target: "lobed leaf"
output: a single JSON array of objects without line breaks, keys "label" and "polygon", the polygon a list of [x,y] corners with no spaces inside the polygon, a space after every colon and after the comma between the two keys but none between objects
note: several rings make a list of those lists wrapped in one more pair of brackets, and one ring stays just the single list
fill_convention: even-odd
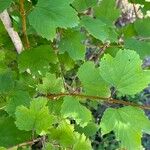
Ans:
[{"label": "lobed leaf", "polygon": [[[90,95],[101,96],[108,97],[110,96],[110,92],[108,84],[103,79],[100,74],[98,68],[95,68],[95,67],[94,63],[90,62],[86,62],[82,65],[81,66],[78,71],[78,76],[84,89],[83,90],[86,95]],[[87,74],[88,73],[90,74]]]},{"label": "lobed leaf", "polygon": [[38,99],[34,99],[30,104],[30,108],[28,108],[22,105],[17,107],[15,115],[16,115],[16,122],[15,122],[17,127],[21,130],[30,131],[35,131],[37,134],[42,135],[46,135],[44,134],[48,133],[48,129],[49,129],[53,122],[53,116],[49,114],[49,111],[47,105],[46,107],[47,101],[47,99],[43,98],[36,98]]},{"label": "lobed leaf", "polygon": [[116,91],[120,92],[123,95],[133,95],[139,92],[145,88],[150,82],[150,71],[146,70],[142,70],[141,65],[142,65],[142,61],[140,60],[139,56],[135,51],[127,50],[120,50],[116,55],[114,58],[108,54],[104,55],[104,56],[101,61],[100,72],[100,74],[105,81],[111,86],[109,87],[115,87]]},{"label": "lobed leaf", "polygon": [[101,128],[102,134],[106,134],[110,132],[110,131],[114,131],[116,136],[121,142],[121,148],[124,148],[129,150],[140,149],[138,150],[142,149],[141,141],[142,133],[143,132],[149,132],[150,130],[150,122],[141,109],[130,106],[125,106],[127,107],[118,108],[120,109],[109,108],[106,110],[102,118],[100,126]]},{"label": "lobed leaf", "polygon": [[73,0],[54,0],[56,1],[50,0],[38,0],[38,3],[30,14],[29,17],[29,21],[30,23],[34,28],[37,32],[38,34],[47,39],[53,41],[53,40],[56,36],[56,30],[58,27],[62,28],[66,28],[65,29],[69,27],[69,28],[77,26],[79,18],[78,19],[77,13],[70,5],[72,1]]},{"label": "lobed leaf", "polygon": [[70,96],[66,97],[65,96],[64,101],[61,108],[61,114],[62,114],[64,118],[73,118],[77,123],[78,124],[83,127],[85,127],[92,118],[91,112],[84,106],[81,105],[79,101],[79,99],[72,97],[68,97]]},{"label": "lobed leaf", "polygon": [[38,85],[37,88],[37,90],[41,93],[45,94],[56,93],[60,93],[64,91],[64,88],[62,78],[56,78],[56,75],[49,73],[47,73],[45,77],[42,78],[42,82],[44,83]]}]

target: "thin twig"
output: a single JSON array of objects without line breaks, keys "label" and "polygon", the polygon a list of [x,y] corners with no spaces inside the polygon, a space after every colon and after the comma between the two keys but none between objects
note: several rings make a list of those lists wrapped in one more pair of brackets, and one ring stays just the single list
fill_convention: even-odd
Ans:
[{"label": "thin twig", "polygon": [[26,14],[24,6],[24,1],[26,0],[19,0],[20,4],[20,13],[22,20],[22,30],[25,41],[25,46],[27,49],[30,48],[30,45],[27,33],[26,20]]},{"label": "thin twig", "polygon": [[135,15],[137,19],[139,18],[136,7],[134,1],[135,0],[131,0],[133,6],[134,12]]},{"label": "thin twig", "polygon": [[[27,141],[22,143],[9,148],[6,150],[13,150],[17,148],[20,148],[24,146],[30,145],[31,146],[35,143],[40,141],[41,139],[42,141],[42,138],[38,138],[30,141]],[[50,142],[54,147],[61,148],[61,146],[60,145],[56,143],[52,143]],[[73,148],[68,147],[66,149],[70,150]]]},{"label": "thin twig", "polygon": [[23,47],[22,41],[21,40],[18,34],[14,29],[12,26],[12,23],[9,15],[7,11],[8,10],[4,10],[1,14],[0,12],[0,18],[2,22],[3,23],[5,28],[9,35],[12,41],[17,52],[20,53],[22,52],[24,48]]},{"label": "thin twig", "polygon": [[114,104],[121,104],[126,106],[130,106],[137,107],[143,109],[150,110],[150,106],[148,105],[141,105],[131,102],[129,102],[121,100],[110,98],[110,97],[108,98],[97,96],[86,95],[73,93],[58,93],[60,94],[56,94],[42,95],[50,99],[56,99],[60,97],[69,96],[82,98],[84,99],[99,100],[103,101],[107,103]]},{"label": "thin twig", "polygon": [[133,7],[136,18],[139,18],[139,16],[138,16],[135,4],[133,2]]},{"label": "thin twig", "polygon": [[11,147],[6,150],[11,150],[21,147],[29,145],[33,145],[36,141],[37,142],[41,140],[41,138],[37,138],[37,139],[25,142],[12,147]]}]

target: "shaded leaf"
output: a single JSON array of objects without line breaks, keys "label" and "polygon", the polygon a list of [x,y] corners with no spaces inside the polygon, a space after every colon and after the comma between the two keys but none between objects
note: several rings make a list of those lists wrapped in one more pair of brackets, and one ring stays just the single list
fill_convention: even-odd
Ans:
[{"label": "shaded leaf", "polygon": [[62,114],[64,118],[69,118],[67,117],[75,119],[77,123],[78,124],[83,127],[87,125],[90,120],[92,120],[92,116],[90,111],[84,106],[81,105],[79,101],[79,99],[72,97],[68,97],[70,96],[64,98],[64,100],[63,105],[62,103],[61,114]]},{"label": "shaded leaf", "polygon": [[37,88],[37,90],[41,93],[45,94],[52,93],[60,93],[64,91],[64,88],[62,78],[56,78],[56,75],[55,74],[47,73],[45,77],[42,78],[42,82],[44,83],[38,85]]},{"label": "shaded leaf", "polygon": [[117,34],[113,26],[107,25],[106,23],[99,19],[95,19],[90,17],[82,17],[81,21],[81,25],[84,26],[89,33],[90,34],[96,38],[97,39],[101,40],[102,42],[106,42],[107,40],[111,40],[109,41],[113,42],[117,40]]},{"label": "shaded leaf", "polygon": [[124,45],[125,43],[125,48],[127,48],[135,51],[139,54],[141,59],[146,58],[144,57],[150,56],[150,42],[142,41],[137,40],[133,38],[127,38],[126,40],[125,38]]},{"label": "shaded leaf", "polygon": [[118,17],[119,19],[120,14],[120,10],[116,8],[116,1],[114,0],[102,0],[99,5],[94,8],[94,15],[98,18],[109,21],[110,22],[114,22]]},{"label": "shaded leaf", "polygon": [[0,72],[0,94],[5,93],[6,93],[12,90],[14,86],[14,81],[12,73],[13,72],[7,71],[3,72]]},{"label": "shaded leaf", "polygon": [[6,147],[8,147],[6,148],[11,147],[26,141],[29,141],[31,137],[31,133],[30,132],[26,132],[18,130],[15,125],[14,122],[15,121],[11,118],[5,117],[1,117],[0,120],[0,146]]},{"label": "shaded leaf", "polygon": [[60,53],[68,52],[69,56],[73,59],[76,60],[83,60],[85,57],[85,45],[83,44],[84,36],[83,34],[78,31],[68,30],[64,33],[64,34],[59,44]]},{"label": "shaded leaf", "polygon": [[6,109],[5,109],[10,116],[14,116],[14,114],[16,110],[17,106],[23,105],[24,106],[29,106],[31,98],[30,100],[30,98],[29,93],[24,91],[18,91],[20,90],[16,91],[11,95],[7,98],[7,102]]},{"label": "shaded leaf", "polygon": [[139,36],[150,37],[150,29],[149,31],[150,23],[150,19],[148,18],[143,18],[145,19],[140,19],[135,22],[134,25],[136,31]]},{"label": "shaded leaf", "polygon": [[79,12],[81,12],[87,9],[96,5],[97,4],[97,0],[74,0],[72,4],[75,9]]},{"label": "shaded leaf", "polygon": [[[104,81],[99,72],[99,69],[95,67],[94,63],[90,62],[86,62],[82,65],[81,65],[80,69],[78,71],[78,76],[80,80],[83,87],[84,87],[84,93],[85,91],[86,95],[90,95],[101,96],[108,97],[110,96],[110,92],[108,84]],[[88,74],[89,73],[91,74]]]},{"label": "shaded leaf", "polygon": [[30,69],[31,73],[36,74],[40,71],[42,72],[46,72],[47,71],[49,67],[49,63],[57,63],[57,58],[56,54],[55,54],[53,49],[48,45],[44,45],[24,51],[18,56],[18,60],[19,68],[20,72],[23,72],[27,70],[28,69]]}]

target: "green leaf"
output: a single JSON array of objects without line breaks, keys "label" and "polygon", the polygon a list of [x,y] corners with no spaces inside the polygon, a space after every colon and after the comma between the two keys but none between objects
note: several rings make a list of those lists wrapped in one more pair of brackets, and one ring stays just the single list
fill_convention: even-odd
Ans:
[{"label": "green leaf", "polygon": [[84,134],[80,135],[79,133],[75,132],[74,131],[74,126],[64,121],[61,121],[57,127],[56,128],[52,128],[50,129],[50,133],[49,135],[50,139],[54,140],[58,142],[59,142],[59,144],[65,148],[70,146],[73,147],[73,150],[92,150],[90,141],[86,137]]},{"label": "green leaf", "polygon": [[13,0],[0,0],[0,13],[10,6],[10,5],[12,1]]},{"label": "green leaf", "polygon": [[96,132],[99,130],[99,126],[93,122],[90,122],[87,124],[88,125],[83,128],[79,126],[77,126],[76,125],[75,130],[82,134],[84,134],[88,137],[91,136],[95,136]]},{"label": "green leaf", "polygon": [[143,18],[145,19],[140,19],[135,22],[134,25],[136,31],[139,36],[150,37],[150,29],[149,31],[150,23],[150,19],[148,18]]},{"label": "green leaf", "polygon": [[50,113],[52,114],[52,113],[56,115],[60,115],[61,108],[63,101],[63,99],[59,98],[61,99],[55,100],[57,101],[51,100],[49,100],[47,105],[48,105]]},{"label": "green leaf", "polygon": [[87,140],[86,137],[83,133],[78,139],[74,145],[73,148],[73,150],[92,150],[91,144],[88,138]]},{"label": "green leaf", "polygon": [[47,105],[46,107],[47,101],[47,99],[43,98],[36,98],[38,99],[34,99],[30,104],[30,108],[28,108],[22,105],[17,107],[15,115],[16,115],[16,122],[15,122],[17,127],[21,130],[30,131],[36,131],[37,134],[43,135],[47,133],[48,133],[48,129],[49,129],[51,125],[53,120],[53,116],[49,114],[49,111]]},{"label": "green leaf", "polygon": [[61,40],[59,44],[60,53],[68,52],[69,55],[72,59],[77,60],[83,60],[85,57],[85,45],[83,44],[83,40],[85,40],[84,35],[78,31],[68,30],[64,33],[62,40],[61,38]]},{"label": "green leaf", "polygon": [[124,148],[130,150],[138,150],[142,149],[141,143],[142,131],[149,130],[150,130],[150,122],[141,109],[129,106],[125,107],[124,107],[117,109],[110,108],[106,110],[102,118],[100,125],[102,133],[102,134],[106,134],[113,130],[114,131],[116,136],[121,142],[121,148]]},{"label": "green leaf", "polygon": [[129,23],[131,24],[128,24],[125,26],[121,28],[120,29],[121,33],[119,34],[123,34],[125,38],[129,38],[135,36],[136,36],[137,32],[136,34],[135,28],[133,23]]},{"label": "green leaf", "polygon": [[70,96],[64,98],[64,100],[63,105],[62,103],[61,114],[62,114],[64,118],[72,118],[76,120],[76,123],[83,127],[85,127],[92,118],[91,112],[84,106],[81,105],[79,101],[79,99],[72,97],[68,97]]},{"label": "green leaf", "polygon": [[66,121],[61,121],[58,126],[57,128],[52,128],[50,129],[50,133],[49,135],[50,139],[57,140],[63,147],[67,147],[73,145],[76,139],[76,134],[74,132],[74,126],[69,124],[70,123],[64,122]]},{"label": "green leaf", "polygon": [[65,68],[63,69],[67,71],[73,69],[75,65],[75,61],[71,58],[67,52],[66,52],[62,54],[59,54],[58,56],[60,64]]},{"label": "green leaf", "polygon": [[29,17],[29,21],[31,25],[32,25],[39,35],[49,40],[53,40],[53,39],[56,35],[56,28],[60,27],[61,28],[65,28],[65,29],[69,27],[69,28],[77,26],[79,18],[78,19],[77,13],[70,5],[73,0],[54,0],[56,1],[50,0],[38,0],[38,2],[34,9],[30,14]]},{"label": "green leaf", "polygon": [[114,29],[113,26],[107,25],[106,23],[99,19],[95,19],[90,17],[82,17],[81,21],[81,25],[84,26],[89,33],[90,34],[97,39],[101,40],[103,42],[107,42],[105,41],[110,40],[112,42],[116,41],[117,39],[117,34]]},{"label": "green leaf", "polygon": [[64,92],[64,88],[62,78],[56,78],[56,75],[55,74],[47,73],[45,77],[42,78],[42,82],[44,83],[38,85],[37,88],[37,90],[41,93],[45,94],[52,93],[59,93]]},{"label": "green leaf", "polygon": [[58,150],[60,149],[56,146],[52,144],[54,143],[50,143],[46,142],[44,146],[44,149],[47,150]]},{"label": "green leaf", "polygon": [[[110,92],[108,84],[106,83],[100,75],[99,70],[97,67],[96,69],[94,63],[90,62],[86,62],[79,68],[78,72],[78,76],[80,80],[82,85],[83,85],[85,93],[87,94],[85,95],[90,95],[101,96],[108,97],[110,96]],[[89,73],[91,74],[86,74]]]},{"label": "green leaf", "polygon": [[28,69],[30,69],[31,73],[36,74],[40,71],[41,73],[42,71],[42,73],[47,71],[49,67],[49,63],[55,63],[53,64],[57,63],[57,57],[53,49],[48,45],[43,45],[35,48],[31,48],[33,49],[23,51],[18,57],[18,61],[19,67],[20,72],[23,72],[27,70]]},{"label": "green leaf", "polygon": [[4,71],[6,72],[0,72],[0,94],[5,93],[6,93],[12,90],[14,86],[14,80],[12,74],[12,72],[8,71]]},{"label": "green leaf", "polygon": [[124,45],[125,43],[125,48],[131,49],[137,52],[140,56],[141,59],[142,57],[142,59],[148,56],[150,56],[150,42],[142,41],[137,40],[133,38],[127,38],[126,40],[125,38]]},{"label": "green leaf", "polygon": [[1,117],[0,120],[0,146],[6,147],[8,148],[16,145],[26,141],[29,141],[31,136],[31,133],[18,130],[15,125],[14,122],[15,121],[11,118],[5,117]]},{"label": "green leaf", "polygon": [[74,0],[72,4],[75,9],[79,12],[81,12],[87,9],[96,5],[97,4],[97,0]]},{"label": "green leaf", "polygon": [[23,105],[24,106],[29,106],[30,102],[30,98],[29,93],[24,91],[18,90],[14,92],[12,92],[14,93],[7,98],[8,103],[7,101],[6,109],[5,109],[10,116],[14,116],[14,114],[16,110],[17,106]]},{"label": "green leaf", "polygon": [[113,23],[118,17],[119,19],[120,14],[120,10],[116,8],[116,1],[114,0],[102,0],[99,5],[94,8],[94,15],[98,18],[109,21]]},{"label": "green leaf", "polygon": [[100,72],[100,73],[102,77],[110,86],[111,87],[115,87],[116,91],[120,92],[123,95],[133,95],[139,92],[145,88],[150,82],[150,71],[146,70],[142,70],[141,65],[142,65],[142,61],[140,60],[139,55],[134,51],[128,50],[124,49],[126,50],[121,50],[117,53],[115,58],[114,58],[108,54],[104,55],[104,56],[101,61]]}]

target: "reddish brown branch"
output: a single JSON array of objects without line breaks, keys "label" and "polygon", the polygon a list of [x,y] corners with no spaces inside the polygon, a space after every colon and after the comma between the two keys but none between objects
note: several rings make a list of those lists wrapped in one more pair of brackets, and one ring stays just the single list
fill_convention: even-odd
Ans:
[{"label": "reddish brown branch", "polygon": [[24,38],[25,42],[25,46],[26,48],[30,48],[30,45],[27,33],[26,20],[26,13],[24,7],[24,1],[26,0],[19,0],[20,4],[20,13],[22,20],[22,31]]},{"label": "reddish brown branch", "polygon": [[53,94],[45,95],[48,99],[56,99],[60,97],[69,96],[82,98],[94,100],[100,100],[105,102],[108,103],[113,104],[111,103],[117,104],[121,104],[126,106],[130,106],[137,107],[143,109],[150,110],[150,106],[145,105],[141,105],[131,102],[129,102],[121,100],[116,99],[108,98],[97,96],[86,95],[73,93],[61,93],[57,94]]}]

